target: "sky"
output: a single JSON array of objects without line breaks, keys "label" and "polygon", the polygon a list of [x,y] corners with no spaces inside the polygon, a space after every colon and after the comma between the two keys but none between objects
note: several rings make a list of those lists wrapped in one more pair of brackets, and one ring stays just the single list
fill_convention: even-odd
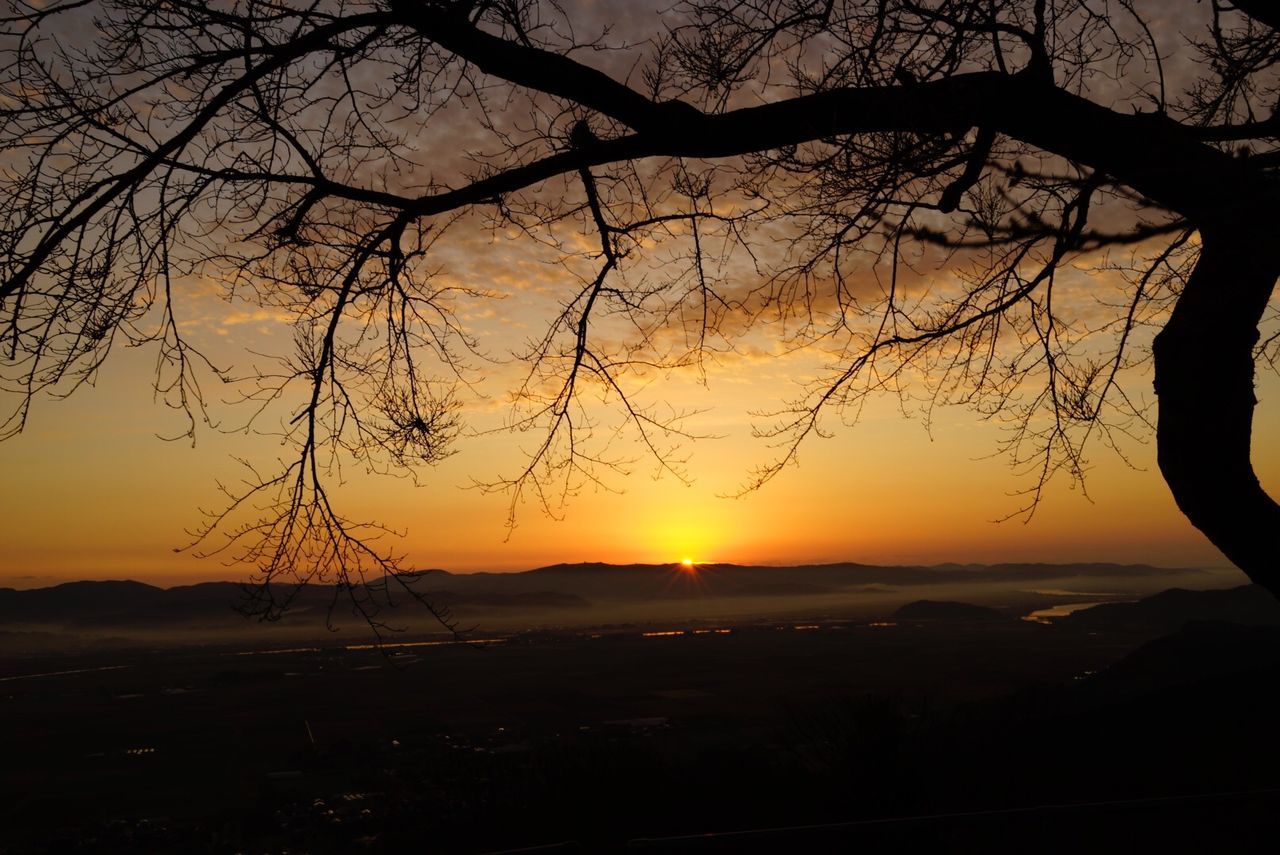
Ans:
[{"label": "sky", "polygon": [[[531,502],[516,506],[515,527],[508,527],[508,497],[474,487],[517,472],[536,436],[492,431],[510,417],[509,394],[521,364],[513,359],[575,282],[541,250],[462,225],[458,241],[441,249],[461,282],[481,281],[504,292],[506,300],[463,307],[461,316],[494,361],[477,360],[463,411],[468,427],[452,456],[413,479],[371,475],[349,466],[333,492],[345,515],[375,520],[403,535],[393,543],[411,566],[464,572],[521,570],[562,561],[667,562],[682,560],[777,564],[847,561],[882,563],[1110,561],[1221,568],[1228,562],[1179,514],[1155,466],[1154,446],[1148,434],[1124,442],[1124,459],[1098,444],[1091,449],[1085,489],[1061,477],[1052,481],[1031,519],[1013,518],[1030,483],[995,453],[1005,428],[960,407],[939,410],[928,426],[891,395],[870,400],[856,425],[827,422],[831,437],[807,440],[795,465],[758,491],[736,496],[754,468],[769,461],[776,451],[751,433],[821,368],[814,353],[790,354],[771,330],[752,335],[708,366],[704,384],[693,374],[654,375],[636,391],[646,402],[699,413],[687,426],[705,438],[681,445],[688,482],[662,472],[627,433],[612,444],[612,452],[635,461],[547,513]],[[235,407],[214,407],[224,430],[201,427],[195,441],[161,439],[183,432],[183,419],[157,401],[152,386],[154,352],[119,349],[91,384],[65,400],[39,400],[24,434],[0,444],[0,586],[35,587],[73,579],[129,578],[167,585],[207,579],[242,579],[249,569],[194,556],[189,533],[219,501],[216,484],[240,478],[239,458],[265,466],[289,451],[268,435],[228,429],[241,417]],[[184,330],[221,365],[247,371],[259,353],[287,350],[290,333],[278,313],[222,302],[196,281],[187,285]],[[1270,373],[1260,378],[1254,462],[1265,487],[1280,489],[1280,383]],[[1125,378],[1127,392],[1150,401],[1150,377],[1140,372]],[[1101,293],[1116,283],[1102,275],[1086,284]],[[211,399],[230,398],[233,391],[214,388]]]},{"label": "sky", "polygon": [[[516,527],[507,530],[507,496],[475,490],[473,480],[498,478],[520,464],[528,436],[501,434],[462,438],[455,455],[421,474],[417,486],[408,479],[351,472],[334,494],[347,514],[358,519],[375,519],[404,534],[399,544],[413,566],[465,572],[520,570],[562,561],[661,562],[682,560],[782,564],[839,561],[910,563],[1023,561],[1106,561],[1220,567],[1228,564],[1178,512],[1156,468],[1151,441],[1125,446],[1130,465],[1102,447],[1093,449],[1085,493],[1062,479],[1053,481],[1031,520],[995,521],[1019,509],[1027,482],[993,454],[1002,429],[961,408],[945,409],[930,428],[903,415],[892,396],[875,400],[857,424],[802,446],[799,463],[758,491],[735,497],[752,467],[771,458],[767,443],[751,436],[752,412],[785,399],[812,364],[789,369],[780,358],[772,368],[734,366],[710,372],[708,387],[678,377],[662,386],[663,394],[681,406],[706,410],[694,424],[707,438],[687,444],[689,484],[662,474],[644,457],[607,481],[608,490],[585,490],[551,517],[530,503],[517,508]],[[248,569],[179,551],[202,520],[200,509],[217,506],[215,483],[240,477],[236,457],[268,462],[281,452],[277,440],[249,433],[201,430],[195,442],[159,438],[181,432],[181,419],[153,399],[150,354],[126,350],[108,363],[97,383],[62,401],[41,401],[25,433],[1,445],[0,586],[36,587],[76,578],[130,578],[167,585],[206,579],[242,579]],[[1255,424],[1255,460],[1264,486],[1280,486],[1280,384],[1264,377]],[[504,408],[484,405],[467,414],[474,425],[497,419]],[[268,337],[279,332],[265,325],[257,334]]]}]

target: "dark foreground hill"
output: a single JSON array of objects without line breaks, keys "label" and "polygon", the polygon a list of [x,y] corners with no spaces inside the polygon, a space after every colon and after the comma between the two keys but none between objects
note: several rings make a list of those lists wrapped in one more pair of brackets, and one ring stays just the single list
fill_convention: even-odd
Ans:
[{"label": "dark foreground hill", "polygon": [[[1280,747],[1270,738],[1279,630],[1201,623],[1143,647],[1131,636],[1009,620],[984,623],[939,621],[912,625],[738,626],[725,633],[546,633],[514,638],[480,652],[453,644],[413,647],[384,654],[359,647],[298,647],[238,655],[204,648],[79,654],[56,663],[18,663],[3,692],[6,727],[0,735],[0,823],[5,853],[254,851],[479,853],[574,840],[582,852],[1233,852],[1272,851]],[[1268,847],[1248,847],[1254,833],[1264,833]]]},{"label": "dark foreground hill", "polygon": [[1135,602],[1123,603],[1109,603],[1082,610],[1060,619],[1063,625],[1087,629],[1101,628],[1137,630],[1164,633],[1176,631],[1191,621],[1226,621],[1246,625],[1280,625],[1280,601],[1259,585],[1247,585],[1228,589],[1197,591],[1173,588]]},{"label": "dark foreground hill", "polygon": [[[1088,681],[1090,693],[1099,695],[1120,696],[1181,686],[1214,679],[1228,680],[1236,675],[1280,669],[1280,626],[1249,626],[1224,621],[1206,620],[1189,622],[1172,634],[1160,637],[1144,644]],[[1264,684],[1254,687],[1260,694],[1270,691],[1272,687]]]}]

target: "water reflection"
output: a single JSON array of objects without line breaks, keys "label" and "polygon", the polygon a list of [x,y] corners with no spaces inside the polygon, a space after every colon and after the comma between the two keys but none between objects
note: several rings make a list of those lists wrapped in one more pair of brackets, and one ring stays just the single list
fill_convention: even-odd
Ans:
[{"label": "water reflection", "polygon": [[1022,617],[1024,621],[1046,624],[1051,624],[1054,620],[1066,617],[1075,612],[1101,605],[1111,601],[1092,601],[1088,602],[1068,603],[1057,604],[1051,607],[1036,610]]}]

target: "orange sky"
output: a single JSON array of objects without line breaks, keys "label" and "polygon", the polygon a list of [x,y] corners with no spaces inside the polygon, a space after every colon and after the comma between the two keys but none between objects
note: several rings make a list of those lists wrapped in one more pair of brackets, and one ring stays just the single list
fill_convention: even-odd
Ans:
[{"label": "orange sky", "polygon": [[[413,565],[454,570],[518,570],[560,561],[658,562],[680,560],[780,563],[849,560],[875,563],[1029,561],[1114,561],[1223,567],[1226,561],[1179,515],[1155,468],[1152,444],[1129,446],[1135,471],[1100,446],[1093,450],[1088,500],[1064,480],[1054,483],[1032,522],[992,523],[1019,506],[1012,492],[1025,485],[1000,458],[990,458],[1001,430],[962,409],[945,409],[929,435],[919,421],[903,419],[893,398],[878,400],[855,427],[836,427],[834,438],[805,444],[799,464],[757,493],[730,499],[752,466],[770,458],[768,446],[750,436],[751,412],[778,405],[813,366],[803,357],[727,365],[710,373],[708,389],[678,377],[654,389],[681,406],[709,409],[692,424],[697,432],[718,436],[690,444],[689,487],[669,476],[654,480],[652,462],[642,459],[608,485],[619,492],[587,491],[571,500],[558,521],[523,506],[514,533],[506,532],[506,498],[469,489],[472,478],[498,478],[520,463],[519,446],[530,438],[504,434],[462,439],[457,455],[423,474],[421,487],[402,479],[352,474],[336,495],[350,517],[377,519],[406,534],[401,543]],[[0,586],[32,587],[74,578],[132,578],[164,584],[211,578],[242,578],[247,570],[172,551],[188,542],[183,531],[200,523],[198,508],[216,505],[215,480],[237,478],[233,455],[267,462],[287,451],[265,436],[201,431],[196,446],[156,438],[181,428],[176,417],[151,399],[149,354],[120,351],[96,385],[66,401],[41,401],[25,434],[1,445]],[[1280,486],[1280,384],[1268,374],[1260,388],[1255,460],[1265,485]],[[475,426],[495,423],[504,410],[497,392],[489,402],[473,402],[467,416]],[[281,331],[265,321],[250,333],[268,339]]]},{"label": "orange sky", "polygon": [[[1136,470],[1099,445],[1090,453],[1089,501],[1062,478],[1051,485],[1033,521],[992,523],[1019,508],[1014,491],[1029,485],[993,454],[1002,428],[960,408],[940,411],[930,435],[919,420],[906,420],[894,398],[873,401],[855,428],[828,421],[834,438],[808,441],[799,463],[756,494],[730,499],[753,467],[771,459],[769,446],[751,435],[752,414],[779,407],[816,368],[812,354],[782,358],[765,333],[709,371],[705,389],[689,377],[659,378],[639,392],[647,400],[705,412],[688,427],[719,438],[689,444],[691,486],[669,476],[654,480],[652,463],[625,437],[613,451],[638,458],[628,475],[608,478],[609,492],[589,490],[573,498],[555,520],[531,505],[519,509],[517,529],[507,532],[507,498],[468,488],[473,480],[510,476],[533,437],[493,434],[460,440],[457,454],[422,475],[422,487],[403,479],[369,477],[351,469],[335,497],[351,518],[375,518],[406,534],[401,544],[413,566],[459,570],[517,570],[560,561],[710,561],[789,563],[847,560],[869,562],[1114,561],[1222,567],[1226,561],[1180,516],[1156,470],[1153,445],[1134,442],[1124,448]],[[174,552],[201,521],[199,508],[217,505],[216,481],[237,479],[233,456],[265,464],[292,453],[267,436],[201,430],[196,446],[156,438],[182,432],[182,421],[152,398],[149,352],[116,352],[94,387],[82,389],[68,401],[39,401],[25,434],[0,445],[0,585],[28,587],[74,578],[132,578],[163,583],[212,578],[243,578],[247,570]],[[463,223],[462,240],[441,249],[441,259],[464,279],[506,292],[507,301],[464,307],[462,319],[497,357],[517,350],[574,283],[526,242],[475,236]],[[222,303],[197,283],[185,283],[184,330],[220,364],[246,369],[249,350],[288,351],[289,330],[270,311]],[[1280,382],[1269,374],[1260,381],[1254,460],[1264,484],[1280,490]],[[515,365],[477,365],[478,394],[467,399],[465,415],[473,429],[493,428],[503,420]],[[1150,400],[1149,377],[1127,377],[1127,392]],[[622,54],[595,58],[627,70],[633,61]],[[1182,23],[1156,18],[1155,30],[1174,34]],[[465,148],[455,140],[440,150],[461,156]],[[234,424],[236,415],[216,406],[215,414]],[[578,243],[590,250],[592,238],[577,235]],[[1106,284],[1079,277],[1088,289]]]}]

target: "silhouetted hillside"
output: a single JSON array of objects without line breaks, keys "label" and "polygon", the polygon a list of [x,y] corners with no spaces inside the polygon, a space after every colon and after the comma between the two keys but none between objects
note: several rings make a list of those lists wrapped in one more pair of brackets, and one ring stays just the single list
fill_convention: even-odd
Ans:
[{"label": "silhouetted hillside", "polygon": [[487,573],[450,575],[446,587],[459,592],[560,590],[597,600],[624,600],[678,598],[694,596],[775,595],[788,588],[795,593],[823,593],[889,587],[983,583],[1035,583],[1048,580],[1149,579],[1198,571],[1152,567],[1148,565],[1088,564],[999,564],[989,565],[881,566],[847,562],[815,565],[777,566],[722,564],[701,564],[690,570],[677,564],[622,564],[586,563],[552,565],[520,573]]},{"label": "silhouetted hillside", "polygon": [[[241,608],[248,602],[245,586],[229,582],[211,582],[165,589],[137,582],[72,582],[51,588],[27,590],[0,589],[0,625],[59,625],[84,629],[141,625],[156,627],[232,623],[243,622]],[[461,593],[443,588],[429,591],[432,603],[463,613],[472,609],[513,609],[582,608],[591,604],[575,594],[554,591]],[[332,586],[316,585],[299,589],[291,585],[274,586],[278,598],[292,597],[288,616],[292,621],[322,620],[333,606],[335,617],[350,611],[349,599]],[[396,591],[391,598],[396,604],[413,602],[405,593]],[[370,594],[380,602],[386,602],[385,593],[377,586],[371,586]]]},{"label": "silhouetted hillside", "polygon": [[[1052,581],[1058,586],[1076,580],[1143,581],[1147,586],[1163,577],[1199,571],[1162,569],[1143,565],[1087,564],[1072,565],[1036,564],[889,566],[842,563],[783,567],[705,563],[690,569],[678,564],[619,564],[583,563],[553,565],[524,572],[455,574],[440,570],[423,571],[410,578],[415,590],[429,600],[460,614],[513,613],[520,611],[578,610],[593,605],[640,606],[711,597],[790,599],[790,607],[798,607],[805,597],[840,595],[850,598],[895,592],[909,587],[1006,584],[1027,585]],[[212,582],[165,589],[127,580],[123,582],[78,582],[31,590],[0,589],[0,626],[49,625],[88,627],[226,624],[237,620],[236,608],[246,602],[243,586],[229,582]],[[333,606],[336,619],[352,611],[333,586],[314,585],[301,590],[284,584],[272,587],[278,600],[293,596],[286,620],[292,623],[320,620]],[[380,583],[366,589],[373,599],[385,603],[388,593]],[[953,610],[949,617],[972,620],[992,617],[986,610],[970,611],[964,618]],[[390,600],[409,604],[413,599],[392,585]],[[939,612],[932,619],[949,616]]]},{"label": "silhouetted hillside", "polygon": [[1141,646],[1087,682],[1092,693],[1120,695],[1184,685],[1207,679],[1272,668],[1280,664],[1280,626],[1247,626],[1221,621],[1192,621],[1171,635],[1160,637]]},{"label": "silhouetted hillside", "polygon": [[1081,610],[1059,620],[1065,625],[1079,627],[1173,632],[1191,621],[1230,621],[1238,624],[1269,625],[1280,624],[1280,601],[1258,585],[1247,585],[1231,589],[1195,591],[1173,588],[1132,603],[1109,603]]},{"label": "silhouetted hillside", "polygon": [[84,616],[107,614],[127,610],[159,608],[166,599],[168,592],[161,588],[134,581],[84,581],[66,583],[48,588],[26,590],[0,589],[0,620],[6,623],[63,621],[77,619]]}]

